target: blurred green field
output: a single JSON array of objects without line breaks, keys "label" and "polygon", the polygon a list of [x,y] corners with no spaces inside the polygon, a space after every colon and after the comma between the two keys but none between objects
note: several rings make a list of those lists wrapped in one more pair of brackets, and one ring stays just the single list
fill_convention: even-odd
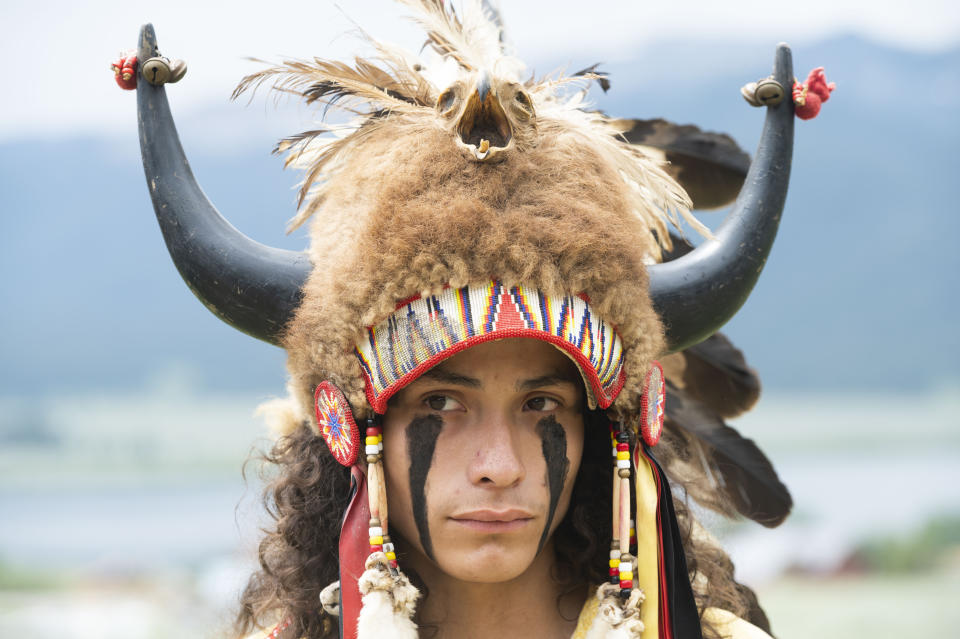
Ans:
[{"label": "blurred green field", "polygon": [[908,637],[945,639],[958,636],[960,625],[960,608],[957,604],[957,597],[960,592],[960,566],[954,564],[939,570],[918,574],[844,576],[840,577],[785,577],[759,589],[758,596],[771,621],[773,630],[779,639],[901,639]]},{"label": "blurred green field", "polygon": [[[33,639],[178,639],[183,636],[214,638],[224,637],[232,610],[213,604],[201,578],[167,575],[136,581],[78,583],[48,582],[49,587],[13,591],[0,589],[0,636],[29,637]],[[955,604],[960,588],[960,562],[937,570],[916,574],[825,577],[785,576],[757,590],[778,639],[901,639],[905,637],[956,638],[960,620],[960,607]]]}]

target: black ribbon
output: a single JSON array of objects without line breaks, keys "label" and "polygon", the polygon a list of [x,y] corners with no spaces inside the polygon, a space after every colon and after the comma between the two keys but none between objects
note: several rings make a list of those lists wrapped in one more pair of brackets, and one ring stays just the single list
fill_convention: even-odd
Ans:
[{"label": "black ribbon", "polygon": [[658,497],[662,545],[662,555],[660,559],[662,563],[666,580],[666,600],[660,604],[665,605],[669,613],[671,635],[673,639],[702,639],[700,620],[690,580],[682,541],[674,507],[672,495],[666,475],[653,456],[648,446],[641,442],[644,456],[648,459],[658,476],[659,490]]}]

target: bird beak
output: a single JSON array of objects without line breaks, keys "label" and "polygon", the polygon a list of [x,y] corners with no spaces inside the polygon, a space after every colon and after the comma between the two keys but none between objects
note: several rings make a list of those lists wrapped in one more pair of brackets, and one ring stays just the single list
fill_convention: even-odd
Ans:
[{"label": "bird beak", "polygon": [[495,90],[491,86],[489,75],[483,71],[477,81],[474,90],[469,96],[463,112],[456,126],[458,146],[462,148],[478,161],[487,161],[511,146],[513,137],[510,123]]}]

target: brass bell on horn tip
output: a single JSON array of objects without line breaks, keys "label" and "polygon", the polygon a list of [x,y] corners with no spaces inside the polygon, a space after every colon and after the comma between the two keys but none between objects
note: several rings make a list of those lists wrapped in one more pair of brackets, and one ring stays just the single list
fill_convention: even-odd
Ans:
[{"label": "brass bell on horn tip", "polygon": [[172,61],[164,57],[158,56],[150,58],[144,62],[141,68],[141,72],[145,79],[152,85],[159,86],[168,83],[174,83],[178,81],[185,75],[187,68],[186,63],[182,60],[177,59]]},{"label": "brass bell on horn tip", "polygon": [[767,78],[756,82],[751,82],[745,85],[741,89],[741,94],[748,103],[755,107],[766,106],[775,106],[781,103],[785,94],[783,86],[773,78]]}]

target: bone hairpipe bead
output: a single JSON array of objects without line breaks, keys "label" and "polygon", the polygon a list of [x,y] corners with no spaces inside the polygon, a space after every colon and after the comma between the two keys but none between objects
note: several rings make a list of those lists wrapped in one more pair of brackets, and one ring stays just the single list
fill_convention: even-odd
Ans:
[{"label": "bone hairpipe bead", "polygon": [[625,554],[629,552],[629,543],[630,539],[629,530],[630,516],[629,512],[630,508],[630,495],[629,476],[620,478],[619,512],[619,542],[621,552]]}]

